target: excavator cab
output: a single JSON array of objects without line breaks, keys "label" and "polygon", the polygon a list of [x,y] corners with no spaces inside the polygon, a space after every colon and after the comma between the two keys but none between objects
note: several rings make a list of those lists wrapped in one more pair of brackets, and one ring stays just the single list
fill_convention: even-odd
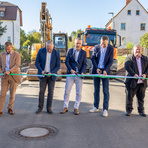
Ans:
[{"label": "excavator cab", "polygon": [[67,41],[67,34],[63,33],[55,33],[54,32],[53,37],[54,48],[60,52],[61,61],[62,63],[65,62],[66,53],[68,48]]}]

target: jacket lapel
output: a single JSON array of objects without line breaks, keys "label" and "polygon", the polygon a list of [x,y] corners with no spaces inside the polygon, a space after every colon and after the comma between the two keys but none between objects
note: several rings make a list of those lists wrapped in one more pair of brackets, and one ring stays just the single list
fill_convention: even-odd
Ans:
[{"label": "jacket lapel", "polygon": [[135,64],[133,66],[135,67],[135,71],[139,76],[139,72],[137,62],[136,58],[133,54],[133,60]]},{"label": "jacket lapel", "polygon": [[55,55],[55,50],[53,49],[51,54],[50,65],[50,69],[51,71],[52,67],[51,68],[52,64],[53,61],[55,57],[54,53]]},{"label": "jacket lapel", "polygon": [[9,68],[13,67],[11,65],[13,62],[14,54],[13,49],[11,55],[10,59]]},{"label": "jacket lapel", "polygon": [[78,63],[81,59],[82,55],[82,49],[80,49],[78,57]]},{"label": "jacket lapel", "polygon": [[75,62],[75,49],[73,47],[72,55]]},{"label": "jacket lapel", "polygon": [[109,45],[106,50],[104,61],[106,60],[108,55],[109,55]]},{"label": "jacket lapel", "polygon": [[144,72],[144,66],[145,62],[143,56],[141,56],[141,63],[142,71],[142,75]]},{"label": "jacket lapel", "polygon": [[2,58],[4,60],[2,60],[4,64],[4,70],[5,72],[6,64],[6,52],[4,52]]}]

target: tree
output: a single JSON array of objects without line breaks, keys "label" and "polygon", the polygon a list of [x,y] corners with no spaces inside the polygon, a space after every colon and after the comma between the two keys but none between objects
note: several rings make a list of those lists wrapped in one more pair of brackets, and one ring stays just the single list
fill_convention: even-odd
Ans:
[{"label": "tree", "polygon": [[20,46],[22,47],[24,42],[27,40],[26,34],[24,30],[20,29]]},{"label": "tree", "polygon": [[133,47],[134,46],[132,42],[127,42],[126,48],[127,46],[128,51],[127,55],[130,54]]},{"label": "tree", "polygon": [[68,41],[68,48],[73,48],[74,46],[75,37],[76,39],[78,36],[78,34],[82,33],[82,30],[80,29],[78,30],[76,31],[78,32],[73,31],[70,36],[72,37],[72,42]]},{"label": "tree", "polygon": [[32,43],[28,38],[23,44],[23,46],[29,46],[30,45],[31,47]]},{"label": "tree", "polygon": [[0,21],[0,38],[3,34],[4,33],[5,33],[7,29],[7,26],[2,27],[2,23],[4,22]]},{"label": "tree", "polygon": [[[29,46],[30,44],[30,46],[34,43],[41,43],[41,33],[37,32],[34,30],[32,31],[31,31],[27,34],[26,39],[23,43],[22,45],[25,46]],[[25,39],[24,33],[22,31],[22,38]],[[23,40],[22,39],[22,41],[23,41]]]},{"label": "tree", "polygon": [[147,48],[148,50],[148,31],[147,33],[143,35],[140,39],[140,40],[139,44],[143,47]]}]

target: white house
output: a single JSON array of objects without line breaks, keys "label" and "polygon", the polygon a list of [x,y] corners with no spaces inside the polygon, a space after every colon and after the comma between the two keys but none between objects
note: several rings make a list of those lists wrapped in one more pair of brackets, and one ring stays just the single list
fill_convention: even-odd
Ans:
[{"label": "white house", "polygon": [[[121,47],[126,47],[126,45],[128,41],[133,43],[134,44],[138,44],[140,40],[140,36],[141,38],[147,31],[148,33],[148,13],[144,7],[142,6],[138,0],[126,0],[126,3],[124,8],[115,16],[106,24],[106,28],[111,28],[117,30],[117,34],[121,36]],[[118,43],[119,45],[119,41],[118,39]]]},{"label": "white house", "polygon": [[6,33],[3,34],[0,39],[0,44],[3,45],[4,45],[6,41],[11,41],[14,46],[18,49],[20,49],[20,26],[22,26],[22,12],[19,7],[15,5],[8,2],[6,2],[0,1],[0,18],[3,23],[2,26],[7,26],[7,30]]}]

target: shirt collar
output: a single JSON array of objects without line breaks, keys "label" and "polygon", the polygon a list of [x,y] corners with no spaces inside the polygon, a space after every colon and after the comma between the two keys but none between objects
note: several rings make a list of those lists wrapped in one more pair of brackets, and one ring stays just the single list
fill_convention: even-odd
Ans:
[{"label": "shirt collar", "polygon": [[139,58],[138,58],[134,55],[136,59],[140,59],[142,56],[141,54]]},{"label": "shirt collar", "polygon": [[104,48],[101,46],[101,43],[100,46],[102,49],[107,49],[108,45]]},{"label": "shirt collar", "polygon": [[75,51],[80,52],[81,50],[81,49],[78,51],[77,51],[75,47],[74,46],[74,51]]},{"label": "shirt collar", "polygon": [[11,55],[12,54],[12,50],[9,54],[6,52],[5,51],[6,55]]}]

